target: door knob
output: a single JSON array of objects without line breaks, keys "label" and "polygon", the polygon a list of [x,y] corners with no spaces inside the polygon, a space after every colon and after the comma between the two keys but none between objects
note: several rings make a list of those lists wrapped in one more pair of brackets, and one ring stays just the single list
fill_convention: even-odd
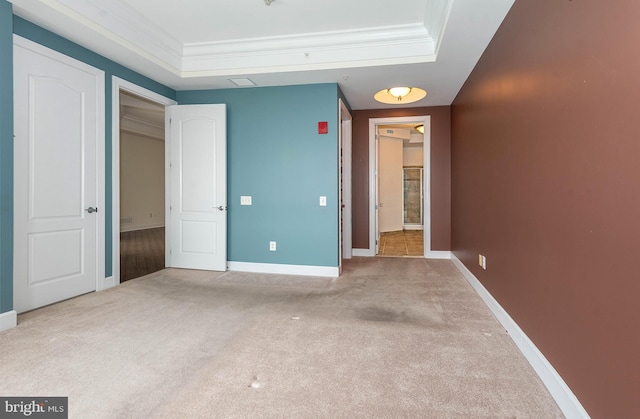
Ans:
[{"label": "door knob", "polygon": [[98,211],[98,209],[93,207],[90,207],[85,210],[86,211],[89,213],[99,212]]},{"label": "door knob", "polygon": [[227,209],[227,207],[225,206],[220,206],[216,208],[220,211],[228,210]]}]

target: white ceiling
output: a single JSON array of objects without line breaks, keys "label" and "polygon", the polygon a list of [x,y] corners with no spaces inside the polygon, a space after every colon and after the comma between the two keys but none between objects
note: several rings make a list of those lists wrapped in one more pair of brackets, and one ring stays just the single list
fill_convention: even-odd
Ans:
[{"label": "white ceiling", "polygon": [[377,109],[390,107],[374,101],[373,96],[378,90],[397,85],[416,86],[428,91],[427,97],[413,104],[399,106],[427,106],[450,105],[515,0],[274,0],[269,7],[261,0],[187,0],[159,2],[155,0],[9,0],[13,5],[14,13],[39,25],[177,90],[236,88],[228,79],[247,77],[260,86],[338,82],[353,109]]}]

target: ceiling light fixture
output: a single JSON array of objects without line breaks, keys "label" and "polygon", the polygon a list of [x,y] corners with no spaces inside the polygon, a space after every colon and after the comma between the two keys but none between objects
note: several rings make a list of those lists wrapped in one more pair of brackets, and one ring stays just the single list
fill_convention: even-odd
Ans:
[{"label": "ceiling light fixture", "polygon": [[396,97],[398,101],[402,101],[402,98],[406,96],[410,93],[412,89],[409,87],[394,87],[387,89],[387,93],[394,97]]},{"label": "ceiling light fixture", "polygon": [[264,0],[264,2],[266,6],[270,6],[271,4],[274,0]]},{"label": "ceiling light fixture", "polygon": [[421,88],[404,86],[394,87],[381,90],[374,95],[374,98],[379,102],[387,104],[395,104],[395,105],[412,103],[422,99],[426,96],[427,92]]},{"label": "ceiling light fixture", "polygon": [[419,133],[424,134],[424,125],[422,124],[415,126],[415,128]]}]

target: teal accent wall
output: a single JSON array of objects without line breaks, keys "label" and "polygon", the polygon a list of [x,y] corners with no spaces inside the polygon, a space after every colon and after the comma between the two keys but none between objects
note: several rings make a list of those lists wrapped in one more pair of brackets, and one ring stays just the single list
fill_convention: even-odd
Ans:
[{"label": "teal accent wall", "polygon": [[[106,143],[105,180],[106,223],[105,264],[106,277],[112,275],[112,150],[111,77],[117,76],[181,103],[227,103],[228,130],[228,259],[232,261],[338,267],[338,97],[343,95],[336,84],[239,89],[189,91],[178,92],[70,41],[12,14],[11,3],[0,0],[0,313],[13,310],[13,33],[91,65],[105,71],[105,139]],[[239,206],[240,195],[252,195],[253,206]],[[329,134],[317,134],[319,121],[328,121]],[[319,196],[327,196],[327,207],[319,207]],[[269,252],[269,241],[277,241],[277,252]]]},{"label": "teal accent wall", "polygon": [[[311,85],[176,92],[178,104],[200,104],[223,103],[227,105],[228,229],[228,261],[338,267],[338,259],[338,87],[336,83]],[[328,121],[329,134],[318,134],[319,121]],[[252,196],[252,206],[240,206],[240,198],[243,194]],[[327,196],[327,207],[319,207],[319,196]],[[269,241],[277,241],[277,252],[269,252]]]},{"label": "teal accent wall", "polygon": [[4,0],[0,0],[0,313],[6,312],[13,309],[13,73],[12,32],[12,5]]},{"label": "teal accent wall", "polygon": [[[106,185],[105,190],[105,201],[106,205],[105,212],[106,219],[105,244],[105,275],[108,277],[112,275],[113,246],[112,239],[112,153],[112,76],[116,76],[143,87],[164,96],[175,100],[177,94],[174,90],[81,46],[42,28],[17,16],[13,16],[13,32],[18,35],[95,67],[105,72],[105,151],[106,155],[105,170]],[[6,173],[3,168],[3,182],[7,179],[4,175],[7,173],[12,184],[12,169]],[[2,44],[4,45],[4,36],[5,26],[2,24]],[[7,240],[3,232],[2,241],[0,245],[4,246]],[[10,52],[13,44],[10,36],[9,50]],[[3,73],[2,78],[2,85],[4,86],[5,77]],[[4,104],[4,95],[1,100]],[[11,206],[13,206],[11,193]],[[4,13],[1,18],[4,20]],[[11,99],[11,109],[13,104]],[[4,67],[4,58],[2,62]]]}]

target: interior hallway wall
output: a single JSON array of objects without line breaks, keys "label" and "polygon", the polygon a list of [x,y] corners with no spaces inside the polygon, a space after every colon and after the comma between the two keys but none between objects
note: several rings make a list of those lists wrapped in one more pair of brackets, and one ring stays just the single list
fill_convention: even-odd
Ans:
[{"label": "interior hallway wall", "polygon": [[121,231],[130,231],[148,228],[161,227],[165,225],[165,144],[163,140],[122,131],[121,135],[120,160],[120,178],[121,182],[120,195],[120,209]]},{"label": "interior hallway wall", "polygon": [[[554,366],[593,418],[640,418],[640,336],[637,325],[640,314],[640,270],[637,259],[640,230],[640,127],[637,114],[640,107],[640,56],[638,52],[640,4],[637,0],[604,1],[517,0],[452,106],[452,185],[453,251],[493,295]],[[487,271],[481,269],[477,263],[479,253],[487,256]]]},{"label": "interior hallway wall", "polygon": [[352,166],[353,248],[366,250],[369,246],[369,119],[428,115],[431,116],[431,226],[431,250],[451,250],[451,134],[450,106],[439,107],[425,107],[372,110],[353,110]]}]

